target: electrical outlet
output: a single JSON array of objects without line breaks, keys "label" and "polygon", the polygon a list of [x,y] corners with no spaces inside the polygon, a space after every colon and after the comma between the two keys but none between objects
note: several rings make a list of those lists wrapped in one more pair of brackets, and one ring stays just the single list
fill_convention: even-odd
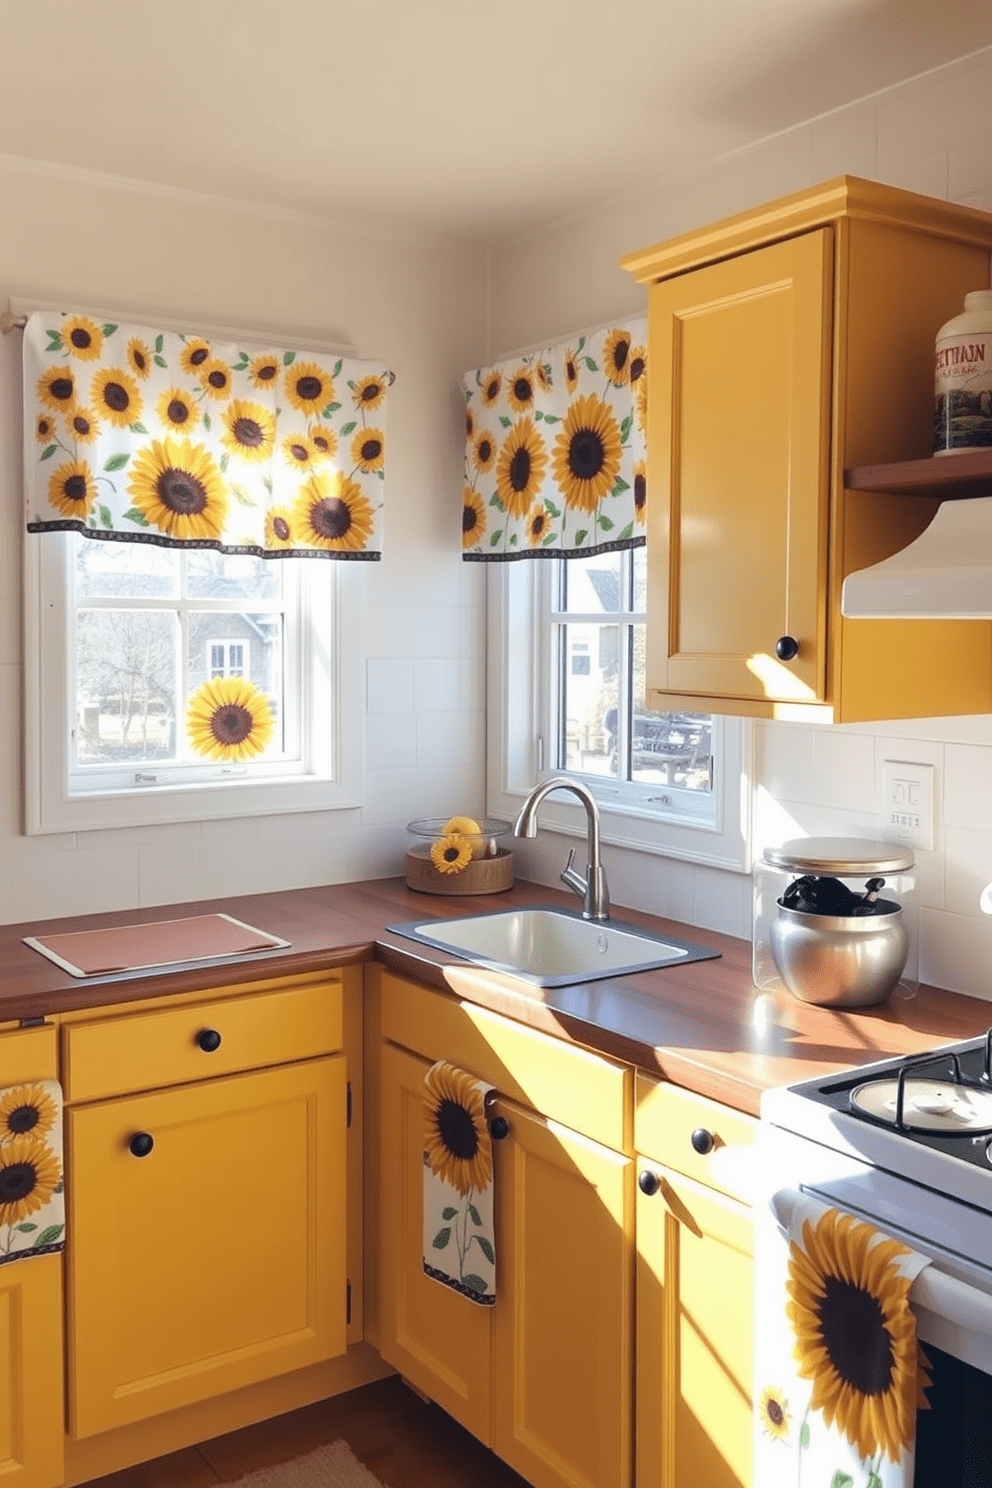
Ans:
[{"label": "electrical outlet", "polygon": [[891,760],[884,760],[883,765],[883,806],[882,817],[884,836],[923,850],[933,850],[935,843],[935,769],[933,765]]}]

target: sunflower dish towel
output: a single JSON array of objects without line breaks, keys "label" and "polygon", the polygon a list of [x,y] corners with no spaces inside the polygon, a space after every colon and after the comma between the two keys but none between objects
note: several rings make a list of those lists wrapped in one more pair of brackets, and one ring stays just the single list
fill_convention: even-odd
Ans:
[{"label": "sunflower dish towel", "polygon": [[62,1123],[62,1090],[55,1080],[42,1080],[0,1090],[0,1264],[63,1249],[65,1236]]},{"label": "sunflower dish towel", "polygon": [[443,1060],[432,1065],[425,1076],[423,1095],[424,1133],[423,1172],[423,1265],[426,1274],[481,1305],[495,1304],[495,1250],[492,1197],[493,1179],[492,1144],[486,1118],[486,1104],[494,1089]]},{"label": "sunflower dish towel", "polygon": [[797,1195],[786,1236],[770,1210],[758,1216],[755,1261],[755,1317],[761,1319],[755,1347],[755,1482],[765,1488],[810,1488],[822,1484],[837,1488],[913,1488],[917,1410],[927,1406],[924,1392],[930,1384],[909,1301],[910,1287],[929,1260],[854,1217]]}]

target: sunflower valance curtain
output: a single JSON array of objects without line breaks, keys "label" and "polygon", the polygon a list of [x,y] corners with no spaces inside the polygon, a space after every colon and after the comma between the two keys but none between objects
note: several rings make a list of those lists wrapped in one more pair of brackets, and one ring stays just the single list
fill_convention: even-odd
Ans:
[{"label": "sunflower valance curtain", "polygon": [[25,476],[28,531],[75,530],[93,538],[206,548],[270,558],[294,556],[378,560],[382,546],[385,451],[385,400],[393,375],[379,363],[309,352],[254,348],[143,326],[104,322],[82,314],[35,312],[28,317],[24,335]]},{"label": "sunflower valance curtain", "polygon": [[504,561],[521,558],[575,556],[643,544],[646,494],[645,429],[647,383],[646,320],[641,318],[466,374],[463,381],[466,410],[466,441],[462,528],[463,558],[476,561]]}]

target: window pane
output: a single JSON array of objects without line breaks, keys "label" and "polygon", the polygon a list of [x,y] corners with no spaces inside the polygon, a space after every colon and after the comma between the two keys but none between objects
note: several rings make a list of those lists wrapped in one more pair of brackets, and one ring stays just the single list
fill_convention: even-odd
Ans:
[{"label": "window pane", "polygon": [[616,721],[619,692],[618,648],[620,640],[619,627],[576,624],[560,627],[565,658],[562,706],[565,728],[562,768],[612,777],[616,772]]},{"label": "window pane", "polygon": [[631,779],[640,783],[660,783],[705,792],[712,791],[711,762],[711,717],[707,714],[651,711],[646,707],[644,661],[644,625],[633,626],[634,711],[631,748],[632,760]]},{"label": "window pane", "polygon": [[587,558],[566,560],[565,602],[564,607],[569,613],[617,613],[621,607],[621,594],[622,552],[591,555]]},{"label": "window pane", "polygon": [[104,609],[77,612],[76,660],[77,759],[80,764],[137,762],[173,758],[176,750],[177,634],[175,616],[157,611],[120,611]]},{"label": "window pane", "polygon": [[294,560],[269,561],[245,555],[229,555],[206,549],[190,551],[187,556],[187,592],[193,598],[258,600],[277,598],[282,592],[281,568],[283,563]]},{"label": "window pane", "polygon": [[644,546],[632,550],[631,555],[633,574],[633,608],[636,612],[645,613],[647,606],[647,550]]},{"label": "window pane", "polygon": [[281,614],[269,612],[192,611],[189,618],[187,666],[187,686],[190,697],[207,679],[245,676],[267,701],[275,726],[264,753],[267,758],[284,751],[283,656],[284,634]]},{"label": "window pane", "polygon": [[173,551],[142,543],[98,541],[77,536],[75,540],[75,582],[77,595],[81,598],[111,598],[118,597],[157,598],[170,597],[178,594],[179,555]]}]

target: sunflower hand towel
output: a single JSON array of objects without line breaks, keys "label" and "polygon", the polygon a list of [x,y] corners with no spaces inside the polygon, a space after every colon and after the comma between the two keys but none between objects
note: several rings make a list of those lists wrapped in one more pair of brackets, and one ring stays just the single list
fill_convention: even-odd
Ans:
[{"label": "sunflower hand towel", "polygon": [[491,1140],[486,1118],[486,1104],[493,1088],[444,1061],[433,1064],[425,1076],[423,1096],[424,1128],[423,1179],[423,1262],[425,1274],[485,1306],[495,1304],[495,1245],[492,1202],[493,1170]]},{"label": "sunflower hand towel", "polygon": [[755,1482],[766,1488],[802,1488],[822,1484],[837,1488],[913,1488],[916,1411],[927,1406],[924,1390],[930,1385],[909,1299],[910,1287],[929,1260],[853,1216],[797,1195],[785,1235],[770,1208],[757,1218],[755,1262],[755,1317],[761,1319],[755,1342]]},{"label": "sunflower hand towel", "polygon": [[65,1236],[61,1086],[53,1079],[13,1086],[0,1091],[0,1264],[63,1249]]}]

